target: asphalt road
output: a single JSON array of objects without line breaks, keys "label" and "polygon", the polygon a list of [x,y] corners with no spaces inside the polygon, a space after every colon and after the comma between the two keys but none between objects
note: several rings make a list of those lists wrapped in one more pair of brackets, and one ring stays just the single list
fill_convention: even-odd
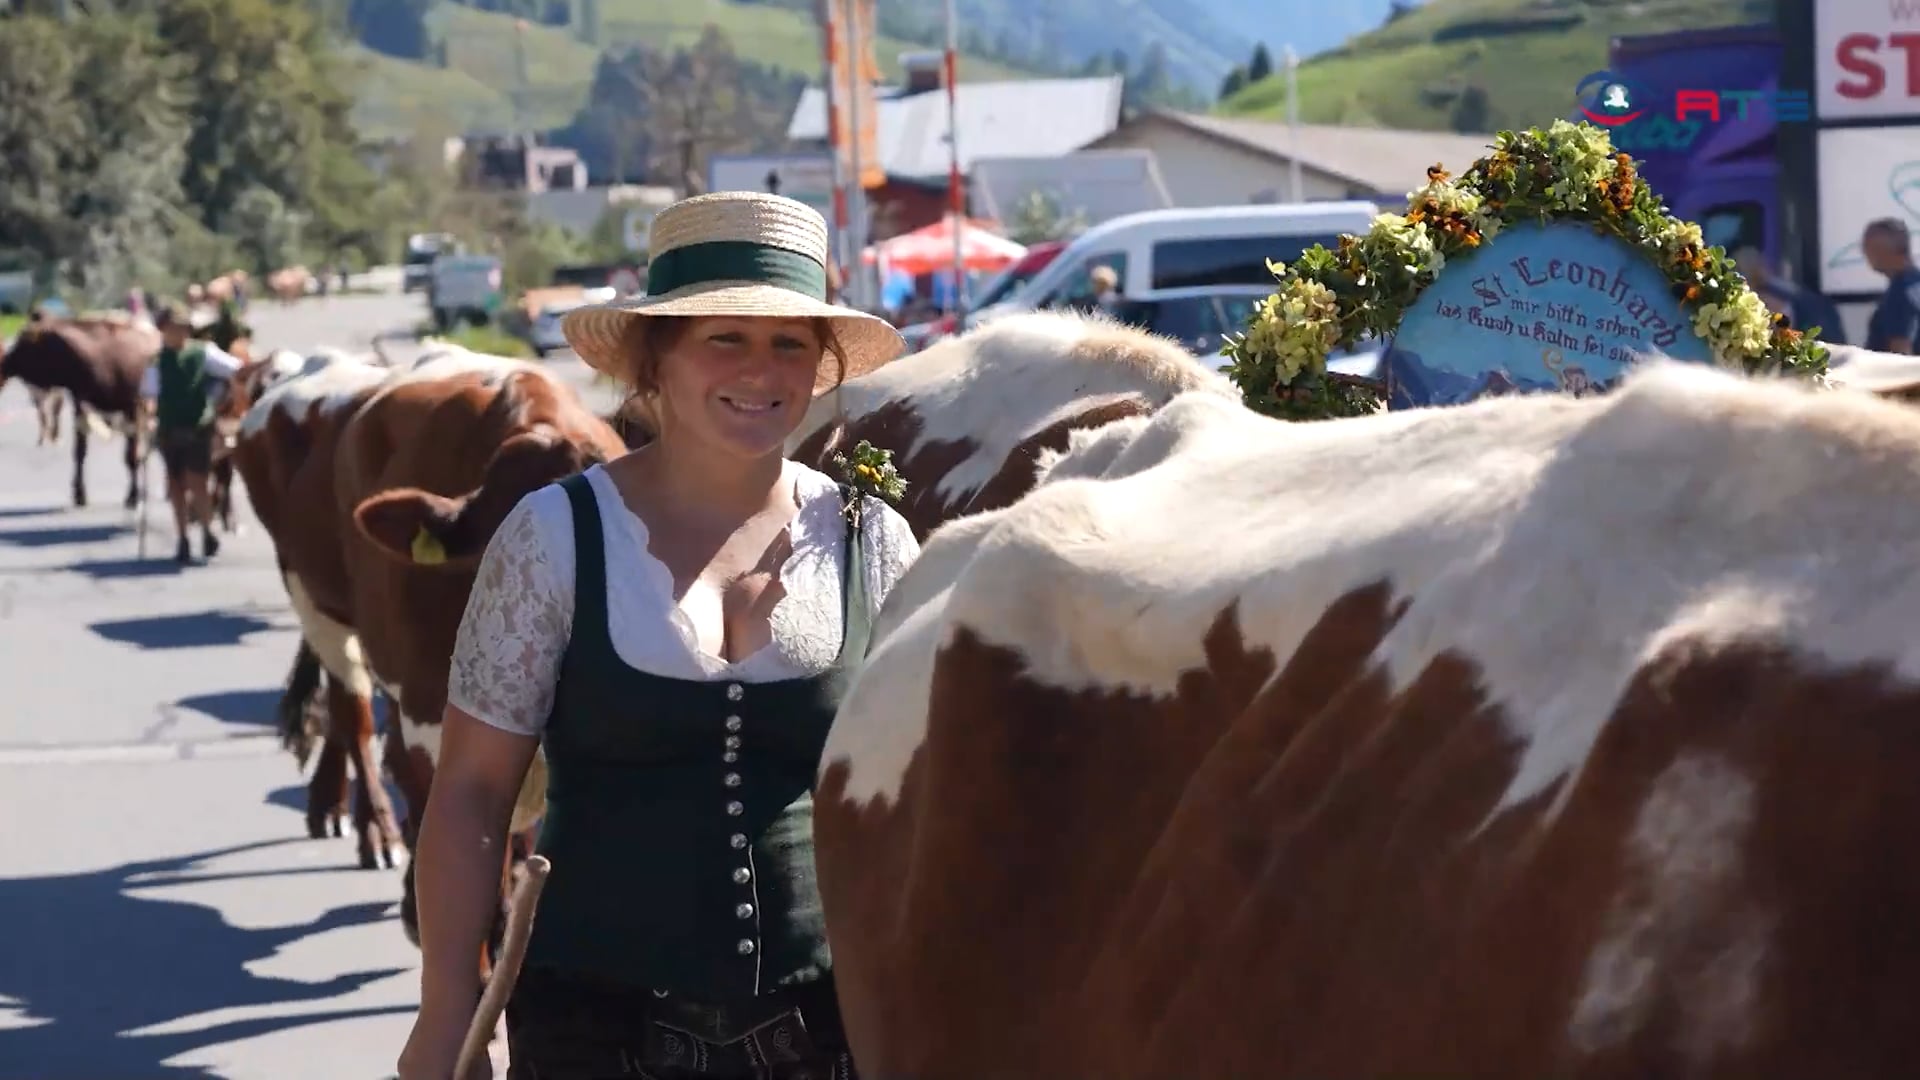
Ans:
[{"label": "asphalt road", "polygon": [[[249,524],[210,565],[173,566],[171,517],[162,503],[149,512],[145,561],[139,558],[139,516],[119,506],[127,479],[117,446],[95,443],[88,467],[90,508],[69,507],[70,443],[38,448],[26,393],[10,387],[0,395],[0,672],[9,700],[0,713],[0,1057],[0,1080],[220,1077],[236,1080],[372,1080],[390,1075],[417,1000],[417,955],[397,923],[398,873],[356,870],[351,839],[308,840],[303,825],[304,779],[271,732],[271,713],[296,645],[296,631],[263,534],[243,504],[235,510]],[[367,347],[379,334],[407,335],[425,314],[418,297],[373,294],[252,305],[257,344],[268,348]],[[582,387],[590,381],[579,361],[563,357],[552,365]],[[387,350],[399,362],[418,347],[396,339]]]}]

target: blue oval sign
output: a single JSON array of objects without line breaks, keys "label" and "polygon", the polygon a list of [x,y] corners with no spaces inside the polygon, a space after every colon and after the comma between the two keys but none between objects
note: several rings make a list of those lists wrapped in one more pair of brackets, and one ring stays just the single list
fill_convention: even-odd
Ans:
[{"label": "blue oval sign", "polygon": [[1691,362],[1712,363],[1711,349],[1697,334],[1661,271],[1625,241],[1596,232],[1587,224],[1559,222],[1510,226],[1483,249],[1449,262],[1406,314],[1384,361],[1390,409],[1464,403],[1484,396],[1522,392],[1599,393],[1611,387],[1627,367],[1656,353]]}]

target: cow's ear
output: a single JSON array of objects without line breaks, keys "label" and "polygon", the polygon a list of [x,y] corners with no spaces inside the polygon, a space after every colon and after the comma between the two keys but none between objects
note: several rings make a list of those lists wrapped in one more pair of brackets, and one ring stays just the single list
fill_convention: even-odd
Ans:
[{"label": "cow's ear", "polygon": [[471,551],[463,541],[468,531],[462,528],[462,518],[467,506],[466,498],[452,499],[410,487],[383,492],[362,501],[354,510],[355,527],[383,553],[408,565],[455,570],[473,568],[484,553],[484,545]]}]

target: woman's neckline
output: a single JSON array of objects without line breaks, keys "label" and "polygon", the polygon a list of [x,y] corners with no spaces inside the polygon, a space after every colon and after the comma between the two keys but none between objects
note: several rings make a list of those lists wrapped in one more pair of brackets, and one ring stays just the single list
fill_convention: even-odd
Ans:
[{"label": "woman's neckline", "polygon": [[[666,617],[684,647],[708,674],[721,676],[743,670],[780,646],[776,632],[764,645],[733,661],[701,647],[697,631],[676,593],[672,570],[650,550],[652,534],[647,522],[629,505],[604,464],[595,464],[586,471],[604,522],[608,498],[632,542],[637,558],[635,567],[650,593],[666,606]],[[804,547],[819,544],[808,517],[816,500],[838,489],[827,476],[801,463],[782,457],[781,480],[796,503],[795,513],[783,529],[790,547],[777,575],[783,594],[768,617],[776,629],[784,608],[794,598],[790,576]]]}]

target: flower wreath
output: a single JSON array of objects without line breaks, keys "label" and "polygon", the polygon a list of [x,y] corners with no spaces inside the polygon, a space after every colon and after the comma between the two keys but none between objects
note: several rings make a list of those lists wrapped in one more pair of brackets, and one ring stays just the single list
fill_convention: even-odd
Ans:
[{"label": "flower wreath", "polygon": [[[841,476],[841,481],[856,495],[875,497],[897,506],[904,496],[907,483],[899,474],[892,461],[892,451],[875,447],[864,438],[855,445],[851,457],[839,451],[831,455],[830,463]],[[859,527],[861,523],[861,500],[856,497],[848,500],[844,510],[853,526]]]},{"label": "flower wreath", "polygon": [[1546,131],[1499,132],[1493,151],[1455,181],[1438,164],[1428,170],[1428,184],[1410,193],[1407,214],[1380,213],[1365,236],[1342,235],[1336,252],[1316,244],[1290,265],[1267,262],[1279,283],[1275,293],[1253,309],[1246,332],[1230,338],[1224,350],[1231,362],[1228,372],[1249,407],[1267,415],[1296,420],[1361,415],[1377,411],[1381,400],[1374,383],[1328,373],[1325,360],[1332,349],[1350,347],[1366,335],[1388,336],[1450,258],[1474,250],[1510,225],[1528,221],[1581,220],[1634,246],[1661,270],[1720,366],[1750,374],[1775,373],[1817,377],[1826,373],[1827,350],[1816,341],[1817,327],[1804,332],[1785,327],[1783,315],[1771,314],[1720,247],[1706,245],[1699,225],[1671,217],[1660,197],[1639,179],[1631,156],[1615,152],[1604,129],[1558,119]]}]

